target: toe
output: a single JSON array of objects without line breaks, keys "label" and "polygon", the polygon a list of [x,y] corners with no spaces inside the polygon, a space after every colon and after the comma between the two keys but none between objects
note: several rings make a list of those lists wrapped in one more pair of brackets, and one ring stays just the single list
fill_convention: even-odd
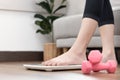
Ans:
[{"label": "toe", "polygon": [[61,61],[60,61],[55,64],[58,66],[62,66],[66,65],[66,63]]},{"label": "toe", "polygon": [[55,62],[50,65],[52,66],[57,66],[57,63]]},{"label": "toe", "polygon": [[47,60],[49,61],[45,61],[40,64],[47,66],[51,61],[52,60]]}]

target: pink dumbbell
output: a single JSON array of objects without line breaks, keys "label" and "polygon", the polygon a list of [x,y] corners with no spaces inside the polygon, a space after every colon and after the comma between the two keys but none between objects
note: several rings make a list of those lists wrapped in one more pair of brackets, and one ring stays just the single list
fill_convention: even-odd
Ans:
[{"label": "pink dumbbell", "polygon": [[92,71],[97,72],[95,71],[106,70],[110,73],[114,73],[116,71],[117,65],[115,61],[111,60],[110,60],[106,63],[101,63],[102,55],[98,50],[95,50],[91,51],[88,57],[88,60],[90,61],[83,61],[82,66],[82,72],[86,74],[88,74]]},{"label": "pink dumbbell", "polygon": [[92,66],[92,69],[94,72],[102,70],[107,70],[108,73],[114,73],[116,71],[117,65],[115,61],[113,60],[108,60],[107,63],[99,63]]},{"label": "pink dumbbell", "polygon": [[89,53],[88,60],[90,61],[83,61],[82,64],[82,72],[88,74],[86,73],[90,73],[92,70],[92,66],[93,64],[97,64],[100,63],[100,62],[102,58],[102,54],[97,50],[93,50]]},{"label": "pink dumbbell", "polygon": [[88,60],[91,62],[89,63],[95,64],[100,63],[102,59],[102,55],[99,50],[93,50],[91,51],[90,52],[88,58]]}]

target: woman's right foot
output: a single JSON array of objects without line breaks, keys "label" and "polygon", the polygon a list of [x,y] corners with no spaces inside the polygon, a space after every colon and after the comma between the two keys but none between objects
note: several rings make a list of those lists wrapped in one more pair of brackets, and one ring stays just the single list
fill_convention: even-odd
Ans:
[{"label": "woman's right foot", "polygon": [[81,53],[77,54],[73,52],[72,52],[69,51],[65,53],[57,57],[41,63],[44,65],[49,66],[54,66],[67,65],[76,64],[74,65],[78,64],[81,64],[83,60],[86,60],[86,54],[85,53]]}]

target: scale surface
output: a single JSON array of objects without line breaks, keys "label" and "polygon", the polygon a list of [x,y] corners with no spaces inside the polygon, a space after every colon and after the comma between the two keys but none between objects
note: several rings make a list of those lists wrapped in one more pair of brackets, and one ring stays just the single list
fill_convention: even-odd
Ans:
[{"label": "scale surface", "polygon": [[64,70],[80,70],[81,69],[81,65],[73,65],[59,66],[46,66],[39,64],[24,64],[23,66],[27,69],[34,70],[38,70],[51,71]]}]

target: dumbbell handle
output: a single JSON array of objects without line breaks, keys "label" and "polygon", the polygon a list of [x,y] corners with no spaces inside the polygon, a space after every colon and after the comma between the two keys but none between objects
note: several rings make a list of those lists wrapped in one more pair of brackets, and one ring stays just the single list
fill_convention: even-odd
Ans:
[{"label": "dumbbell handle", "polygon": [[100,64],[96,64],[92,66],[92,70],[94,71],[107,70],[109,69],[110,65],[106,63],[98,63]]},{"label": "dumbbell handle", "polygon": [[114,73],[115,72],[117,67],[117,63],[115,61],[111,60],[110,60],[106,63],[100,63],[92,66],[92,70],[94,71],[107,70],[108,73]]}]

